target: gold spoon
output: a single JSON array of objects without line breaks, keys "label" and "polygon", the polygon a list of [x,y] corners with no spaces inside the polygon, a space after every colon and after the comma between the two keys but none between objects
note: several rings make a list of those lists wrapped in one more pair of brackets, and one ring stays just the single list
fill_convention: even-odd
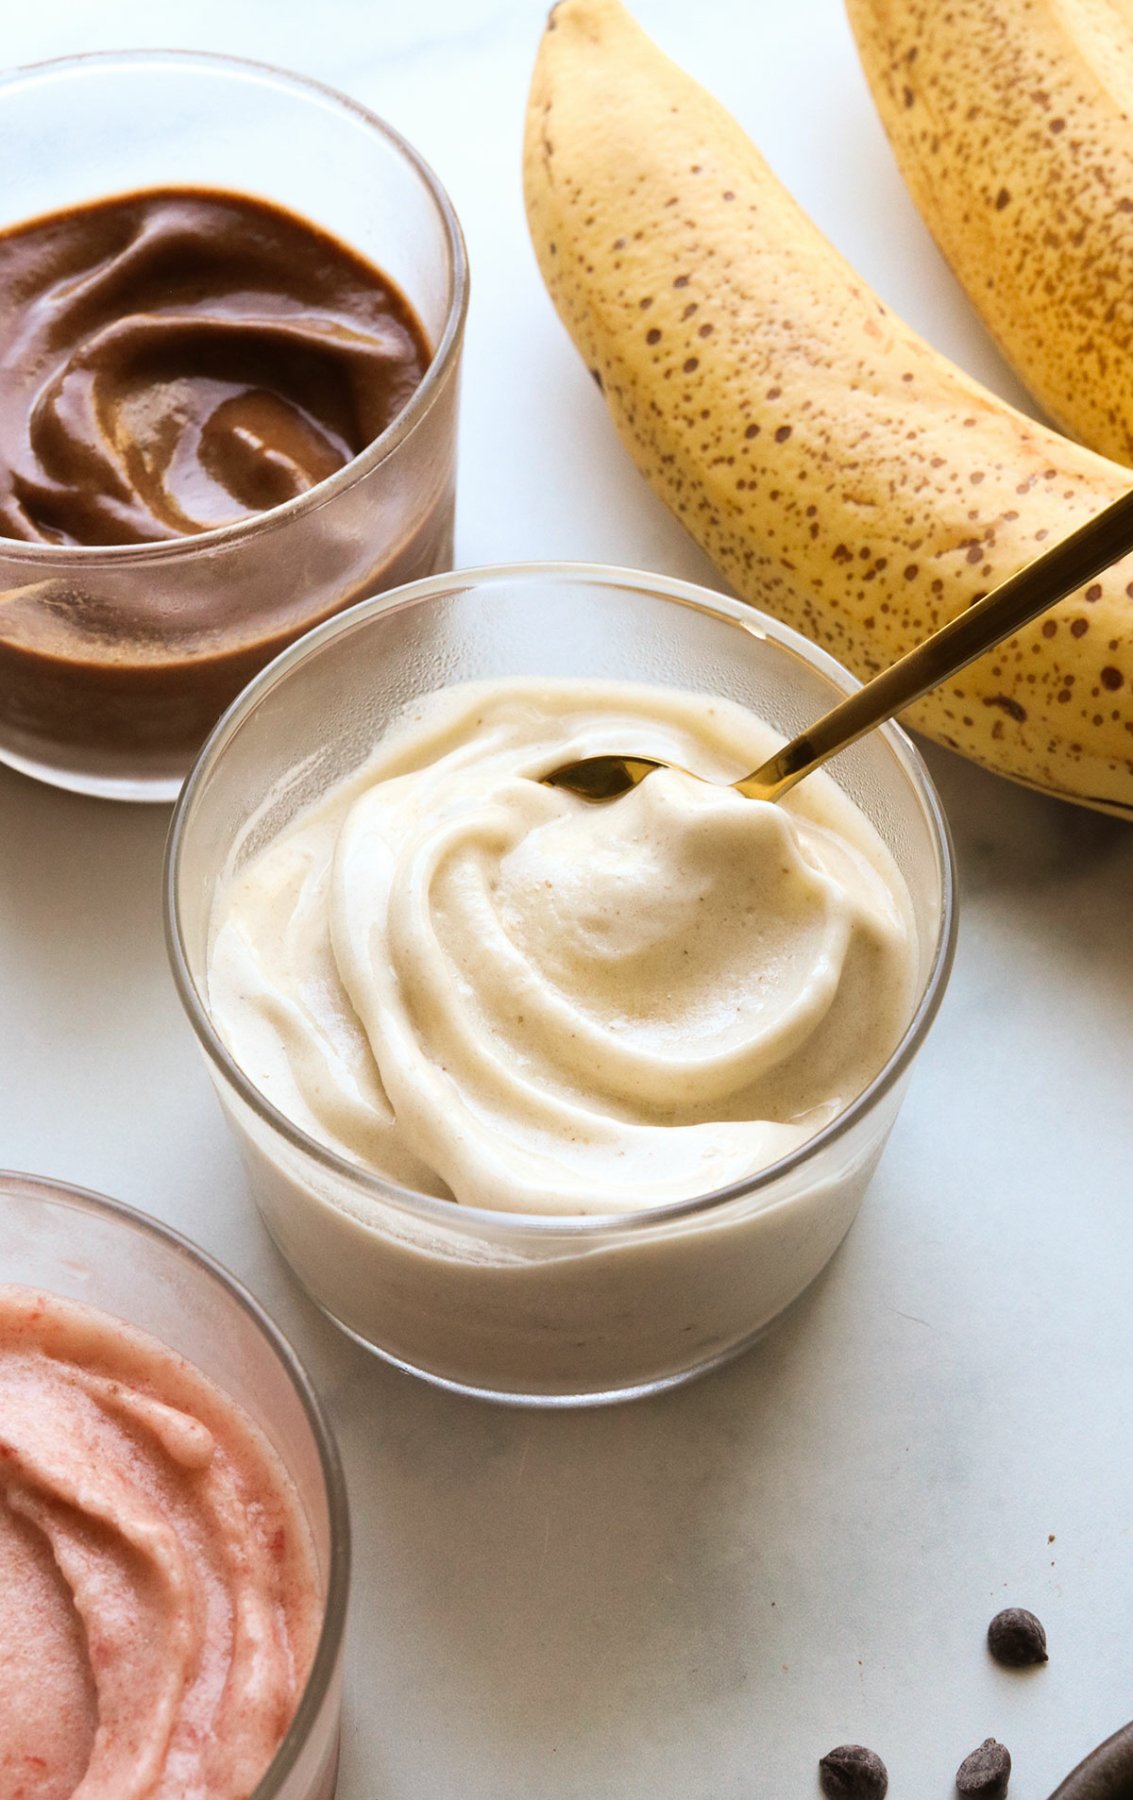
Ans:
[{"label": "gold spoon", "polygon": [[[901,711],[1133,549],[1133,490],[1129,491],[976,602],[788,742],[755,771],[732,784],[739,793],[751,798],[775,802],[816,768]],[[644,756],[611,754],[589,757],[556,769],[540,779],[548,786],[565,788],[591,803],[609,801],[632,789],[656,768],[677,766]]]}]

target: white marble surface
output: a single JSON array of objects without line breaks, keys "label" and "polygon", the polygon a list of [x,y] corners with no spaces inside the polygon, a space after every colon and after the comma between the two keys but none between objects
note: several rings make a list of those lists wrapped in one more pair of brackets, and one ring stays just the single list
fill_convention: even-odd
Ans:
[{"label": "white marble surface", "polygon": [[[331,1404],[349,1471],[358,1547],[340,1800],[592,1800],[785,1800],[816,1794],[815,1758],[847,1737],[875,1745],[890,1763],[892,1800],[947,1800],[959,1758],[989,1733],[1014,1751],[1013,1800],[1041,1800],[1086,1748],[1133,1713],[1129,1650],[1133,1597],[1132,829],[1046,801],[930,752],[959,847],[964,912],[954,982],[861,1218],[827,1276],[765,1347],[710,1379],[657,1401],[576,1417],[504,1412],[437,1393],[385,1368],[339,1337],[299,1295],[258,1224],[166,970],[157,899],[165,813],[80,801],[0,770],[0,1162],[102,1189],[162,1215],[204,1243],[248,1281],[294,1338]],[[517,166],[525,86],[542,19],[541,0],[162,0],[46,0],[3,10],[6,60],[158,41],[251,54],[318,74],[376,106],[424,149],[451,190],[469,237],[475,291],[467,343],[458,562],[565,556],[638,564],[711,581],[710,569],[636,477],[542,291],[523,227]],[[906,198],[873,112],[837,0],[638,0],[642,21],[736,110],[803,201],[887,298],[968,368],[1018,399]],[[1030,1605],[1048,1621],[1051,1665],[1026,1677],[995,1670],[981,1646],[988,1616],[1009,1601]]]}]

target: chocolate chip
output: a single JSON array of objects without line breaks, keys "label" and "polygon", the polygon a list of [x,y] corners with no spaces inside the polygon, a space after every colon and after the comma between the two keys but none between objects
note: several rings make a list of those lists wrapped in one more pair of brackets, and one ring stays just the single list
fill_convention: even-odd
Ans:
[{"label": "chocolate chip", "polygon": [[1047,1641],[1044,1627],[1033,1613],[1025,1609],[1014,1607],[999,1612],[990,1622],[987,1633],[988,1649],[996,1661],[1008,1667],[1020,1668],[1048,1662]]},{"label": "chocolate chip", "polygon": [[819,1761],[821,1792],[831,1800],[883,1800],[888,1790],[888,1774],[885,1766],[876,1753],[860,1745],[849,1744],[836,1747]]},{"label": "chocolate chip", "polygon": [[1007,1793],[1011,1769],[1011,1757],[1005,1747],[993,1738],[988,1738],[962,1762],[957,1772],[956,1783],[957,1792],[964,1797],[975,1797],[979,1800],[1002,1800]]}]

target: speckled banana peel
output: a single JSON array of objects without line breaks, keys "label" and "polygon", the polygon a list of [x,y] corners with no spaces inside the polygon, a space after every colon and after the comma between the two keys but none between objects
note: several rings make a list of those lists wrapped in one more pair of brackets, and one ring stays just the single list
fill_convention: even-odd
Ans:
[{"label": "speckled banana peel", "polygon": [[[802,631],[866,678],[1130,486],[1130,472],[1025,417],[974,382],[891,314],[793,202],[734,119],[648,40],[617,0],[562,0],[551,14],[538,55],[527,111],[524,193],[539,267],[562,318],[603,391],[620,434],[643,473],[742,595]],[[988,768],[1084,804],[1123,813],[1133,811],[1133,563],[1126,561],[918,704],[907,721]]]},{"label": "speckled banana peel", "polygon": [[1126,464],[1133,463],[1133,0],[845,0],[863,66],[904,178],[928,226],[1008,360],[1050,416],[1073,436]]}]

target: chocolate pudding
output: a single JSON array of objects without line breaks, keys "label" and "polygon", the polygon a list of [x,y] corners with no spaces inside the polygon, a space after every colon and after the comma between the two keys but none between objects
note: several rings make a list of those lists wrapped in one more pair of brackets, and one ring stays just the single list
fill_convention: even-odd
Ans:
[{"label": "chocolate pudding", "polygon": [[112,198],[20,225],[0,238],[0,535],[63,544],[108,545],[156,541],[225,526],[294,498],[348,463],[392,422],[421,381],[430,355],[423,331],[404,298],[381,272],[313,225],[261,200],[232,194],[168,190]]},{"label": "chocolate pudding", "polygon": [[[357,598],[447,566],[451,560],[452,460],[440,451],[391,484],[346,483],[302,508],[302,498],[350,464],[401,415],[425,376],[432,350],[408,301],[378,268],[310,222],[261,199],[223,192],[163,189],[110,198],[23,223],[0,235],[0,590],[0,721],[5,747],[30,760],[74,746],[89,766],[181,773],[218,714],[257,669],[306,628]],[[46,559],[22,556],[16,543],[58,549]]]}]

